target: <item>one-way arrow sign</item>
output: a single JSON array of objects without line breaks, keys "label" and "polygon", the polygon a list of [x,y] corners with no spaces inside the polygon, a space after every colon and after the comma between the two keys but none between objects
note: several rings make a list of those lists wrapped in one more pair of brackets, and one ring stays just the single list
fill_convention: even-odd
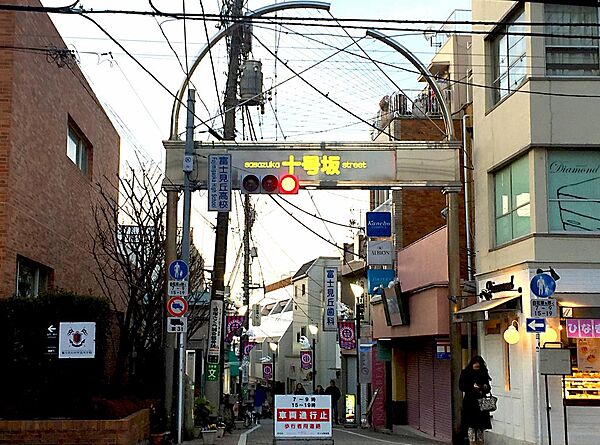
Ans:
[{"label": "one-way arrow sign", "polygon": [[48,329],[47,328],[49,334],[53,334],[57,329],[53,324],[49,326]]},{"label": "one-way arrow sign", "polygon": [[546,319],[542,318],[527,318],[526,321],[526,331],[529,333],[541,333],[545,332],[546,328]]}]

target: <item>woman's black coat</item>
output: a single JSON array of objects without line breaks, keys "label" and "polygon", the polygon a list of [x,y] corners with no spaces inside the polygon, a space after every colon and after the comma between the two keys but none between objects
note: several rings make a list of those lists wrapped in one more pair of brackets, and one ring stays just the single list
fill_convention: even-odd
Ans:
[{"label": "woman's black coat", "polygon": [[[459,383],[460,390],[464,392],[462,415],[462,429],[466,432],[468,428],[472,428],[484,430],[492,428],[489,412],[484,412],[480,411],[477,399],[482,397],[491,391],[489,375],[484,371],[476,371],[467,367],[461,373]],[[478,389],[473,386],[476,384],[481,388]]]}]

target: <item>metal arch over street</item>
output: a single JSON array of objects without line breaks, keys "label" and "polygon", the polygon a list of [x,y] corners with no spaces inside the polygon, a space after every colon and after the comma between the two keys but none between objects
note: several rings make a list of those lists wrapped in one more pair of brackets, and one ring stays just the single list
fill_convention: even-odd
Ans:
[{"label": "metal arch over street", "polygon": [[[170,129],[170,140],[178,140],[179,136],[178,123],[181,106],[184,96],[189,84],[191,76],[193,75],[199,64],[214,46],[224,37],[233,31],[237,27],[244,23],[242,22],[232,24],[213,35],[205,46],[200,50],[188,72],[177,94],[177,98],[173,104]],[[269,5],[258,9],[245,15],[250,20],[255,17],[259,17],[274,12],[290,9],[300,9],[304,8],[313,9],[321,9],[329,11],[331,5],[327,2],[298,0],[300,1],[292,1]]]},{"label": "metal arch over street", "polygon": [[446,129],[446,135],[449,140],[455,140],[455,136],[454,127],[452,122],[451,113],[447,102],[441,98],[444,97],[440,88],[436,80],[431,75],[431,74],[418,58],[413,55],[408,49],[392,38],[378,31],[372,29],[367,31],[366,35],[381,41],[394,49],[403,55],[414,67],[418,69],[427,82],[434,91],[442,110],[442,114]]}]

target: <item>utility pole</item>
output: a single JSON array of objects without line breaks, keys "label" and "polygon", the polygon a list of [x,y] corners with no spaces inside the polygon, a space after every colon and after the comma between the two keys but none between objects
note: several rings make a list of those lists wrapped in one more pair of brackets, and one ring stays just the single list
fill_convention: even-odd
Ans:
[{"label": "utility pole", "polygon": [[[237,94],[238,77],[240,61],[242,37],[242,26],[231,26],[231,37],[230,42],[228,76],[224,101],[225,115],[224,131],[223,140],[235,140],[235,122],[236,108],[238,103]],[[211,296],[211,301],[223,301],[225,289],[224,277],[226,268],[227,242],[229,221],[229,212],[218,212],[217,218],[214,260],[214,269]],[[222,399],[222,379],[220,378],[215,382],[211,381],[207,382],[206,389],[207,398],[215,405],[220,407]],[[231,12],[234,17],[240,17],[242,13],[243,0],[233,0]],[[221,345],[220,371],[223,366],[223,345]],[[225,326],[224,321],[220,325]],[[225,338],[221,334],[221,339]],[[222,372],[218,372],[220,377]]]},{"label": "utility pole", "polygon": [[448,189],[443,191],[446,195],[448,211],[447,223],[448,239],[448,265],[449,295],[455,298],[449,300],[449,332],[451,352],[451,389],[452,411],[452,445],[462,445],[463,441],[461,428],[462,393],[459,388],[459,378],[462,367],[462,352],[460,324],[453,321],[453,314],[460,310],[458,302],[461,293],[460,282],[459,217],[458,190]]},{"label": "utility pole", "polygon": [[239,400],[242,405],[246,393],[247,395],[247,384],[244,384],[244,373],[250,371],[245,371],[241,366],[244,356],[243,348],[248,338],[247,333],[249,328],[250,308],[250,280],[251,276],[250,265],[250,236],[252,228],[253,218],[250,197],[247,193],[244,197],[244,231],[243,246],[244,252],[243,275],[243,305],[247,307],[244,322],[245,333],[240,337],[240,349],[239,354],[240,370],[239,374],[240,384],[240,389]]}]

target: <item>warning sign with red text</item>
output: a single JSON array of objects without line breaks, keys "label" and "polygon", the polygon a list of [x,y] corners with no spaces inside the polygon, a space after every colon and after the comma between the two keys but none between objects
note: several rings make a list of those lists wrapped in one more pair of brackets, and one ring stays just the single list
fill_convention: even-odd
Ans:
[{"label": "warning sign with red text", "polygon": [[330,396],[326,395],[275,395],[275,402],[274,434],[276,438],[328,438],[332,437],[332,418]]}]

